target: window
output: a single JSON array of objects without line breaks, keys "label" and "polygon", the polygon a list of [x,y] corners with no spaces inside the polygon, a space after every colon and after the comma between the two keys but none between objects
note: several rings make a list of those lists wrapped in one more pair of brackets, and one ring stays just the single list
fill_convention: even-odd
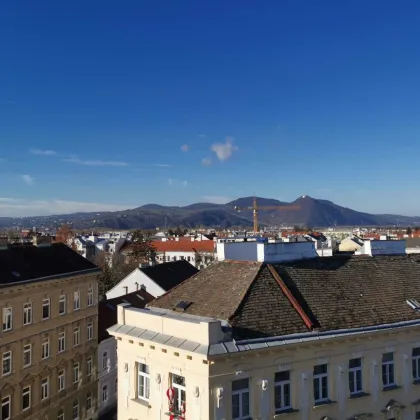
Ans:
[{"label": "window", "polygon": [[349,387],[350,395],[354,395],[363,392],[362,377],[362,358],[356,358],[349,361]]},{"label": "window", "polygon": [[232,382],[232,419],[236,420],[248,419],[250,414],[250,409],[249,386],[249,378],[246,379],[236,380]]},{"label": "window", "polygon": [[187,261],[190,262],[191,261],[191,257],[189,256],[187,256]]},{"label": "window", "polygon": [[276,412],[291,408],[291,399],[290,392],[291,394],[290,375],[290,371],[281,372],[275,373],[275,382],[274,386],[275,396],[275,408]]},{"label": "window", "polygon": [[65,332],[59,332],[58,337],[58,353],[65,351]]},{"label": "window", "polygon": [[108,386],[106,385],[104,385],[102,389],[102,402],[106,402],[108,399]]},{"label": "window", "polygon": [[74,330],[73,339],[73,343],[74,347],[79,345],[80,343],[80,327],[75,327]]},{"label": "window", "polygon": [[415,419],[418,420],[420,419],[420,410],[418,410],[417,412],[416,410],[416,415]]},{"label": "window", "polygon": [[12,373],[12,352],[10,351],[6,351],[8,352],[3,353],[2,360],[2,375],[4,376],[8,375]]},{"label": "window", "polygon": [[23,367],[27,367],[31,365],[31,344],[26,344],[28,345],[24,345],[23,350]]},{"label": "window", "polygon": [[181,412],[182,407],[185,403],[186,397],[186,391],[185,378],[181,376],[174,374],[172,374],[172,386],[174,389],[174,408],[176,412]]},{"label": "window", "polygon": [[47,299],[43,299],[42,304],[42,319],[45,320],[50,318],[50,300],[48,297]]},{"label": "window", "polygon": [[64,420],[64,411],[65,410],[61,409],[58,411],[58,415],[57,420]]},{"label": "window", "polygon": [[87,376],[93,375],[92,374],[92,357],[89,357],[87,360]]},{"label": "window", "polygon": [[72,419],[74,420],[78,420],[79,418],[79,407],[78,400],[76,400],[73,402]]},{"label": "window", "polygon": [[28,325],[32,323],[32,303],[25,303],[23,307],[23,323],[24,325]]},{"label": "window", "polygon": [[386,387],[391,386],[395,384],[394,377],[394,356],[392,352],[388,353],[383,354],[382,359],[382,382],[384,387]]},{"label": "window", "polygon": [[413,380],[418,381],[416,380],[420,380],[420,348],[413,348],[412,353],[412,370]]},{"label": "window", "polygon": [[6,308],[3,308],[3,331],[8,331],[12,329],[12,308],[10,307]]},{"label": "window", "polygon": [[4,420],[9,420],[11,417],[11,396],[5,396],[7,397],[3,397],[1,401],[1,419]]},{"label": "window", "polygon": [[117,395],[118,389],[118,378],[116,378],[115,381],[115,392]]},{"label": "window", "polygon": [[60,295],[59,300],[59,315],[64,315],[66,312],[66,296],[64,295]]},{"label": "window", "polygon": [[94,323],[90,322],[87,325],[87,339],[88,341],[93,339],[93,324]]},{"label": "window", "polygon": [[328,377],[327,364],[321,364],[323,365],[318,365],[314,367],[313,387],[314,397],[314,402],[319,403],[324,402],[328,400]]},{"label": "window", "polygon": [[93,306],[93,287],[91,286],[89,286],[88,291],[87,302],[87,306]]},{"label": "window", "polygon": [[27,386],[23,388],[22,393],[22,409],[23,411],[29,409],[31,405],[31,387],[29,386]]},{"label": "window", "polygon": [[73,367],[73,381],[74,383],[78,383],[79,381],[79,363],[75,363]]},{"label": "window", "polygon": [[86,399],[86,411],[88,411],[92,409],[92,397],[91,393],[88,393]]},{"label": "window", "polygon": [[61,391],[65,389],[65,372],[64,370],[60,370],[58,373],[58,391]]},{"label": "window", "polygon": [[42,359],[45,359],[49,357],[50,355],[50,343],[49,338],[44,338],[42,342]]},{"label": "window", "polygon": [[137,393],[137,398],[145,400],[149,400],[150,390],[150,379],[149,368],[147,365],[140,363],[139,362],[137,368],[138,372]]},{"label": "window", "polygon": [[80,293],[81,292],[77,291],[75,292],[74,293],[74,311],[79,310],[80,308]]},{"label": "window", "polygon": [[104,352],[102,358],[102,367],[103,369],[107,369],[108,365],[108,353],[106,352]]},{"label": "window", "polygon": [[49,379],[47,378],[43,378],[41,382],[41,400],[47,399],[49,395]]}]

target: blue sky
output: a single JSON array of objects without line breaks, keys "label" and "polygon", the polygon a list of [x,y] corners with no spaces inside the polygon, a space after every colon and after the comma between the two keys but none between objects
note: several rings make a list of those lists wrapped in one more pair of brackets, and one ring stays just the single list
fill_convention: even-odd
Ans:
[{"label": "blue sky", "polygon": [[370,212],[420,215],[418,156],[420,152],[420,56],[418,52],[420,1],[362,0],[347,1],[277,0],[261,2],[242,0],[123,1],[68,1],[20,0],[0,3],[0,215],[24,215],[134,207],[151,202],[180,205],[201,201],[223,201],[254,194],[290,201],[303,194],[329,199],[341,205]]}]

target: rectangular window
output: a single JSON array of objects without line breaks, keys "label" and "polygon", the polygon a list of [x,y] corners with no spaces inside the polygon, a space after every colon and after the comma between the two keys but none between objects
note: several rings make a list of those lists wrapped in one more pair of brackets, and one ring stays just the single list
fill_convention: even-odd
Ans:
[{"label": "rectangular window", "polygon": [[350,395],[360,394],[363,390],[362,377],[362,358],[356,358],[349,361],[349,387]]},{"label": "rectangular window", "polygon": [[79,310],[80,308],[80,293],[81,292],[77,291],[75,292],[74,293],[74,311]]},{"label": "rectangular window", "polygon": [[250,415],[250,403],[249,384],[249,380],[247,377],[246,379],[236,380],[232,382],[232,419],[237,420],[235,419],[241,420],[248,419]]},{"label": "rectangular window", "polygon": [[108,400],[108,386],[106,385],[104,385],[102,389],[102,401],[105,402]]},{"label": "rectangular window", "polygon": [[8,352],[3,353],[2,358],[2,375],[4,376],[8,375],[12,373],[12,352],[10,351],[6,351]]},{"label": "rectangular window", "polygon": [[73,381],[74,383],[78,383],[79,381],[79,363],[75,363],[73,367]]},{"label": "rectangular window", "polygon": [[13,326],[12,319],[12,308],[10,307],[6,308],[3,308],[2,319],[3,317],[3,331],[8,331],[12,329],[12,324]]},{"label": "rectangular window", "polygon": [[93,375],[92,374],[92,368],[93,364],[92,361],[92,357],[89,357],[87,360],[87,376]]},{"label": "rectangular window", "polygon": [[87,306],[93,306],[93,288],[91,285],[88,289],[88,293]]},{"label": "rectangular window", "polygon": [[86,402],[86,410],[88,411],[92,409],[92,397],[90,393],[87,395]]},{"label": "rectangular window", "polygon": [[74,330],[73,339],[73,343],[74,347],[79,345],[80,343],[80,327],[75,327]]},{"label": "rectangular window", "polygon": [[64,295],[60,295],[59,300],[59,315],[64,315],[66,312],[66,296]]},{"label": "rectangular window", "polygon": [[44,338],[42,342],[42,359],[46,359],[46,358],[50,357],[50,343],[49,338]]},{"label": "rectangular window", "polygon": [[392,352],[388,353],[383,354],[382,359],[382,379],[383,387],[388,387],[394,385],[395,385],[394,372],[394,356]]},{"label": "rectangular window", "polygon": [[93,324],[94,323],[90,322],[87,325],[87,339],[88,341],[93,339]]},{"label": "rectangular window", "polygon": [[420,410],[418,410],[417,412],[416,410],[416,414],[415,418],[416,420],[420,420]]},{"label": "rectangular window", "polygon": [[275,373],[275,381],[274,385],[275,397],[275,407],[276,413],[283,410],[291,408],[291,396],[290,371],[284,371],[282,372]]},{"label": "rectangular window", "polygon": [[79,406],[78,401],[76,401],[73,403],[72,418],[74,420],[78,420],[79,418]]},{"label": "rectangular window", "polygon": [[65,350],[65,332],[60,332],[58,335],[58,353],[64,352]]},{"label": "rectangular window", "polygon": [[26,344],[28,345],[24,345],[23,350],[23,367],[27,367],[31,365],[31,349],[32,345],[30,344]]},{"label": "rectangular window", "polygon": [[49,379],[47,378],[43,378],[41,382],[41,400],[44,400],[48,398],[49,394]]},{"label": "rectangular window", "polygon": [[420,348],[413,348],[412,353],[412,370],[413,380],[416,381],[420,380]]},{"label": "rectangular window", "polygon": [[32,303],[25,303],[23,307],[23,323],[24,325],[28,325],[32,323]]},{"label": "rectangular window", "polygon": [[1,414],[1,419],[4,420],[10,420],[11,418],[11,396],[6,396],[2,398],[1,403],[2,401]]},{"label": "rectangular window", "polygon": [[103,369],[107,369],[108,367],[108,353],[106,352],[104,352],[102,356],[102,367]]},{"label": "rectangular window", "polygon": [[313,385],[314,399],[315,404],[323,402],[328,401],[328,375],[327,364],[321,364],[323,365],[318,365],[314,367]]},{"label": "rectangular window", "polygon": [[42,304],[42,319],[45,320],[50,318],[50,299],[43,299]]},{"label": "rectangular window", "polygon": [[60,370],[58,373],[58,391],[61,391],[65,389],[65,372],[64,370]]},{"label": "rectangular window", "polygon": [[137,398],[145,400],[149,400],[150,390],[150,380],[149,367],[146,365],[138,362],[137,367],[138,372],[137,393]]},{"label": "rectangular window", "polygon": [[22,393],[22,410],[24,411],[30,408],[31,406],[31,387],[29,386],[27,386],[23,388]]},{"label": "rectangular window", "polygon": [[64,410],[62,409],[60,409],[58,413],[58,415],[57,420],[64,420]]},{"label": "rectangular window", "polygon": [[174,390],[174,408],[177,413],[181,412],[182,406],[185,404],[186,400],[186,390],[185,377],[180,376],[175,374],[171,374],[172,380],[172,386]]}]

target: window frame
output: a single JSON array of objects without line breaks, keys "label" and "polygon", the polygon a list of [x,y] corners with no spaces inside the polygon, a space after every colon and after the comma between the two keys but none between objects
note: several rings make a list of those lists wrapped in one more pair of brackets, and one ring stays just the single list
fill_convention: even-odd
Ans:
[{"label": "window frame", "polygon": [[87,376],[91,376],[93,373],[93,360],[92,356],[90,356],[87,358],[86,365],[86,369],[87,373],[86,374]]},{"label": "window frame", "polygon": [[[251,397],[250,388],[250,378],[244,378],[242,379],[234,380],[231,385],[232,393],[231,397],[232,407],[231,406],[232,412],[232,420],[248,420],[251,416],[251,408],[250,395]],[[238,416],[234,417],[233,406],[234,408],[233,400],[237,395],[239,399],[239,411]],[[239,389],[234,390],[234,384],[247,380],[247,386]],[[247,405],[247,409],[248,413],[244,412],[245,403]],[[244,395],[247,395],[248,402],[244,401]]]},{"label": "window frame", "polygon": [[[22,364],[23,369],[32,365],[32,345],[30,342],[29,344],[25,344],[23,347],[22,356],[23,354]],[[29,354],[29,363],[25,364],[25,354]]]},{"label": "window frame", "polygon": [[[73,403],[72,408],[72,420],[79,420],[80,416],[79,400],[78,402],[77,398]],[[76,417],[75,415],[76,412]]]},{"label": "window frame", "polygon": [[[47,320],[51,318],[51,302],[50,298],[44,298],[42,301],[42,321]],[[44,317],[44,308],[48,308],[48,316],[46,317]]]},{"label": "window frame", "polygon": [[87,341],[89,341],[93,340],[94,336],[93,331],[93,322],[88,322],[87,325]]},{"label": "window frame", "polygon": [[58,387],[57,385],[58,391],[59,392],[65,390],[66,387],[65,382],[65,371],[64,369],[60,369],[58,372],[58,377],[57,375],[58,383]]},{"label": "window frame", "polygon": [[33,316],[32,302],[25,302],[23,306],[23,324],[24,326],[32,324],[32,314]]},{"label": "window frame", "polygon": [[11,331],[13,328],[13,309],[10,305],[10,307],[3,307],[2,312],[2,331],[4,332]]},{"label": "window frame", "polygon": [[58,333],[58,350],[57,352],[58,354],[63,352],[66,350],[65,341],[65,331],[62,331]]},{"label": "window frame", "polygon": [[[359,394],[363,393],[363,361],[361,357],[357,358],[354,358],[349,360],[348,374],[349,386],[349,390],[350,396],[358,395]],[[360,365],[358,366],[352,367],[350,366],[351,362],[356,360],[360,360]],[[360,379],[360,390],[358,387],[358,383]],[[353,384],[353,391],[352,388],[352,382]],[[360,375],[360,378],[358,378],[358,375]]]},{"label": "window frame", "polygon": [[[104,351],[102,354],[102,368],[103,370],[108,369],[108,351]],[[105,361],[105,365],[104,363]]]},{"label": "window frame", "polygon": [[[48,337],[42,339],[41,350],[41,360],[45,360],[47,359],[51,356],[50,351],[50,338]],[[44,352],[45,348],[47,350]]]},{"label": "window frame", "polygon": [[80,367],[79,362],[75,362],[73,366],[73,384],[75,384],[79,383],[80,379]]},{"label": "window frame", "polygon": [[65,410],[61,409],[58,411],[57,420],[64,420],[64,411]]},{"label": "window frame", "polygon": [[49,398],[49,378],[47,377],[45,377],[41,379],[41,401],[43,401]]},{"label": "window frame", "polygon": [[81,304],[80,299],[81,301],[80,295],[80,291],[74,291],[73,307],[73,311],[77,311],[81,309]]},{"label": "window frame", "polygon": [[[324,363],[319,365],[314,366],[313,381],[313,396],[315,405],[318,404],[324,403],[329,401],[328,370],[328,364]],[[319,373],[315,373],[315,369],[325,367],[325,372]],[[316,398],[316,389],[318,389],[319,398]],[[324,379],[326,382],[325,389],[323,383]],[[326,395],[324,395],[324,389],[326,390]]]},{"label": "window frame", "polygon": [[[396,385],[395,378],[395,363],[394,352],[387,352],[382,355],[381,371],[382,375],[382,384],[383,388],[388,388]],[[392,360],[384,360],[384,358],[388,355],[392,355]],[[384,381],[385,376],[387,379],[386,384]],[[390,381],[390,377],[392,377],[392,382]]]},{"label": "window frame", "polygon": [[[13,368],[13,354],[11,350],[7,351],[2,353],[2,377],[8,376],[12,374]],[[5,365],[5,361],[8,361],[9,370],[6,373],[4,369]]]},{"label": "window frame", "polygon": [[[7,396],[2,396],[1,401],[1,410],[2,420],[10,420],[12,417],[12,400],[11,395],[5,395]],[[7,417],[3,417],[3,406],[4,408],[7,404],[8,406],[8,415]],[[4,401],[7,400],[6,402]]]},{"label": "window frame", "polygon": [[[22,395],[21,393],[22,399],[22,412],[30,409],[31,407],[31,389],[31,385],[26,385],[26,386],[22,388]],[[24,406],[24,399],[27,394],[28,396],[28,401],[29,403],[27,407],[25,409]],[[26,393],[25,390],[28,390]]]},{"label": "window frame", "polygon": [[[67,303],[66,294],[65,296],[64,294],[59,296],[58,307],[58,315],[61,316],[66,314],[67,310]],[[64,310],[62,312],[61,309],[61,304],[63,303]]]},{"label": "window frame", "polygon": [[[274,396],[275,394],[274,400],[275,412],[278,413],[292,408],[291,389],[290,369],[286,371],[276,372],[274,379]],[[287,372],[288,376],[288,379],[276,380],[276,374],[283,374]],[[277,406],[276,395],[276,388],[279,388],[281,397],[280,400],[280,406]],[[287,393],[289,395],[286,399]],[[288,404],[286,402],[288,397]]]},{"label": "window frame", "polygon": [[78,327],[74,327],[73,332],[73,347],[76,347],[80,345],[81,338],[80,335],[80,326],[76,326]]},{"label": "window frame", "polygon": [[92,409],[92,394],[89,392],[86,397],[86,410],[87,412]]},{"label": "window frame", "polygon": [[412,349],[412,375],[413,381],[420,381],[420,347],[418,347]]},{"label": "window frame", "polygon": [[[102,398],[102,402],[104,403],[108,401],[108,385],[106,384],[102,386],[102,390],[101,394]],[[105,396],[106,398],[103,397]]]},{"label": "window frame", "polygon": [[[149,366],[146,364],[138,362],[137,365],[137,398],[146,401],[150,401],[150,373]],[[139,390],[143,389],[142,394]]]},{"label": "window frame", "polygon": [[91,284],[88,288],[87,299],[87,306],[89,307],[93,306],[93,287]]}]

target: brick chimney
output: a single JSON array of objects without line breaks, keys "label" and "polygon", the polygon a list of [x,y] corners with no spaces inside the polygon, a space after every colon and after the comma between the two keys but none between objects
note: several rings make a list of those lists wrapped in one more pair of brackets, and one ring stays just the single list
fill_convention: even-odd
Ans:
[{"label": "brick chimney", "polygon": [[51,237],[49,236],[34,236],[33,239],[33,245],[39,247],[46,247],[51,246]]}]

